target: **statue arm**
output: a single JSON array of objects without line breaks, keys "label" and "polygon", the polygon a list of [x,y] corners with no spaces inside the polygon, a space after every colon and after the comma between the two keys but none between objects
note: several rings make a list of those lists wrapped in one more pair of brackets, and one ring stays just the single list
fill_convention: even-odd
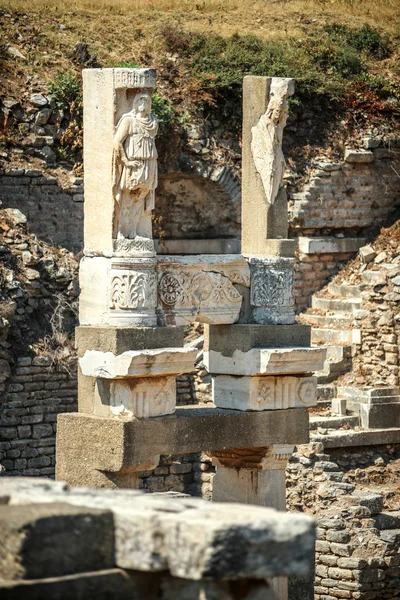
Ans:
[{"label": "statue arm", "polygon": [[113,144],[114,146],[114,151],[116,155],[120,160],[123,164],[127,166],[129,162],[125,152],[124,142],[129,134],[129,119],[123,118],[118,127],[115,135]]}]

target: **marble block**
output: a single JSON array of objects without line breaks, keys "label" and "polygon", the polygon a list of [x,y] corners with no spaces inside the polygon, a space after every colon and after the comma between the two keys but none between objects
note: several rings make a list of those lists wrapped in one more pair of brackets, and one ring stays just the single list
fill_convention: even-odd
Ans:
[{"label": "marble block", "polygon": [[175,375],[193,371],[195,362],[197,355],[197,349],[187,348],[163,348],[161,349],[154,349],[134,351],[128,351],[116,356],[110,352],[104,352],[93,350],[87,350],[83,357],[78,360],[83,374],[91,377],[111,379],[137,377],[145,377]]},{"label": "marble block", "polygon": [[220,374],[249,376],[300,373],[310,373],[315,371],[322,370],[326,354],[326,349],[313,347],[311,348],[294,347],[290,348],[254,348],[246,352],[237,350],[230,356],[224,356],[222,353],[211,350],[204,352],[204,363],[208,371],[213,374]]},{"label": "marble block", "polygon": [[242,304],[242,295],[235,286],[250,288],[250,275],[248,262],[240,255],[200,255],[196,256],[163,256],[157,258],[158,290],[158,301],[157,314],[159,323],[163,325],[187,325],[195,321],[210,324],[232,324],[238,320]]},{"label": "marble block", "polygon": [[108,352],[89,350],[79,360],[80,367],[83,375],[96,378],[96,383],[93,402],[93,413],[98,416],[105,417],[115,416],[123,418],[147,418],[174,413],[176,406],[176,376],[180,374],[193,371],[198,349],[184,348],[164,348],[124,352],[119,355]]},{"label": "marble block", "polygon": [[147,418],[175,413],[176,404],[176,380],[174,375],[165,377],[133,378],[110,380],[97,379],[95,398],[95,414],[104,417],[114,416],[128,418]]},{"label": "marble block", "polygon": [[296,377],[292,376],[278,377],[273,376],[261,377],[237,377],[226,375],[218,375],[213,378],[213,403],[220,408],[229,408],[239,410],[252,410],[256,411],[284,409],[300,407],[308,407],[317,405],[317,377]]}]

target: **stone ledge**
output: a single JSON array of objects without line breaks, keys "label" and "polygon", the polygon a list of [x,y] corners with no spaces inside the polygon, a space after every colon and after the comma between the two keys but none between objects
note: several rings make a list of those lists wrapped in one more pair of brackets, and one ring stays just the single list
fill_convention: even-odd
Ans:
[{"label": "stone ledge", "polygon": [[393,428],[389,429],[377,429],[366,431],[332,431],[325,435],[317,435],[311,433],[310,437],[312,442],[321,442],[324,446],[324,448],[338,448],[364,446],[381,445],[387,444],[400,443],[400,428]]},{"label": "stone ledge", "polygon": [[241,248],[241,243],[239,239],[164,239],[161,241],[156,239],[154,240],[156,253],[161,256],[166,254],[173,255],[223,254],[240,254]]},{"label": "stone ledge", "polygon": [[357,252],[366,242],[366,238],[342,238],[328,237],[320,238],[298,237],[298,248],[301,253],[306,254],[321,254],[350,253]]},{"label": "stone ledge", "polygon": [[173,415],[155,417],[150,419],[125,421],[118,419],[104,418],[78,413],[60,414],[58,418],[57,437],[57,479],[64,480],[73,485],[88,485],[88,478],[91,471],[109,472],[110,477],[102,479],[98,487],[115,487],[111,475],[125,469],[135,471],[135,467],[145,464],[152,456],[170,454],[186,454],[203,451],[207,452],[232,448],[260,447],[273,444],[303,444],[309,441],[307,408],[286,409],[277,411],[244,412],[199,405],[195,407],[179,407]]}]

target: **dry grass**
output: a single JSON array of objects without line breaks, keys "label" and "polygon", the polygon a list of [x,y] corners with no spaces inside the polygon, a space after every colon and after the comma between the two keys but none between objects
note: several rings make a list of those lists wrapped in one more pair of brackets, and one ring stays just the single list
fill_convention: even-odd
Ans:
[{"label": "dry grass", "polygon": [[63,0],[30,0],[28,5],[27,0],[0,0],[0,6],[16,10],[41,13],[44,18],[62,18],[64,23],[78,32],[94,36],[96,32],[100,35],[105,30],[113,33],[116,41],[120,35],[125,36],[129,29],[140,27],[154,31],[157,25],[173,22],[193,31],[211,31],[225,35],[236,33],[255,33],[265,39],[278,39],[299,35],[309,26],[335,21],[350,25],[359,26],[364,23],[384,28],[394,34],[400,34],[400,0],[145,0],[72,0],[67,3]]}]

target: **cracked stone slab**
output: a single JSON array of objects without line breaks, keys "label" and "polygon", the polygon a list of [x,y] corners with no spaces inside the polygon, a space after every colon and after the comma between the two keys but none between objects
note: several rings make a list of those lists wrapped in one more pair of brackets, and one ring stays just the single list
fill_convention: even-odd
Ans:
[{"label": "cracked stone slab", "polygon": [[197,356],[197,350],[189,348],[164,348],[135,351],[128,351],[116,356],[111,352],[102,352],[94,350],[87,350],[79,362],[83,375],[99,378],[112,379],[135,377],[153,377],[173,375],[178,375],[183,373],[192,372],[195,368],[194,364]]},{"label": "cracked stone slab", "polygon": [[246,376],[271,375],[281,374],[306,373],[322,370],[326,356],[326,348],[297,348],[254,348],[246,352],[237,350],[230,356],[224,356],[222,353],[211,350],[204,352],[204,363],[209,372],[213,374],[239,375]]},{"label": "cracked stone slab", "polygon": [[[199,580],[206,578],[212,580],[231,579],[236,580],[252,578],[261,580],[269,577],[307,574],[313,556],[315,533],[315,523],[311,516],[280,512],[273,509],[232,503],[210,503],[200,499],[154,496],[134,490],[100,490],[75,488],[62,492],[44,493],[38,489],[29,491],[26,487],[17,493],[14,488],[8,488],[6,478],[0,482],[0,493],[10,494],[12,507],[2,509],[16,510],[16,505],[41,504],[41,512],[46,512],[45,503],[62,503],[57,506],[75,505],[81,510],[108,510],[113,513],[115,532],[115,562],[117,567],[141,571],[162,571],[168,569],[173,576],[191,580]],[[47,510],[55,512],[54,505]]]}]

